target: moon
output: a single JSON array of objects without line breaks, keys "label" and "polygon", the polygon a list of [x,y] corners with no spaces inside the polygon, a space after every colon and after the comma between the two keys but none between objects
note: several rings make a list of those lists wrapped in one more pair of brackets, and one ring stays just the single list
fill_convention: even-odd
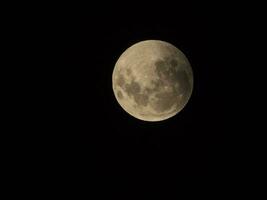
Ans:
[{"label": "moon", "polygon": [[140,120],[153,122],[165,120],[174,116],[182,110],[190,99],[193,89],[193,72],[190,64],[183,52],[168,42],[157,40],[144,40],[133,45],[124,51],[117,61],[114,68],[112,76],[112,86],[115,97],[122,108],[132,116]]}]

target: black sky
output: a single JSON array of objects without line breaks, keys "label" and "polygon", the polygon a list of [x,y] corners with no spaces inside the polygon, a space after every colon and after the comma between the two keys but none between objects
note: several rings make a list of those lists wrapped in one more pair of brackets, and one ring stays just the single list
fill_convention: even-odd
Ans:
[{"label": "black sky", "polygon": [[[194,195],[201,196],[196,187],[208,194],[215,191],[215,198],[228,192],[235,192],[237,197],[250,191],[254,198],[260,192],[251,190],[253,186],[259,189],[263,188],[264,176],[266,169],[264,164],[266,140],[262,139],[266,134],[260,125],[265,125],[264,114],[257,114],[265,109],[260,103],[264,98],[260,97],[265,91],[265,73],[260,71],[267,65],[258,62],[266,57],[264,41],[260,36],[264,35],[266,7],[250,1],[202,1],[178,0],[170,2],[164,1],[124,1],[87,1],[77,7],[72,3],[32,5],[25,4],[27,9],[21,6],[16,10],[16,4],[10,7],[12,12],[8,12],[3,18],[8,27],[3,29],[10,37],[3,36],[3,40],[9,46],[2,49],[9,54],[7,65],[11,73],[2,73],[8,80],[3,82],[3,88],[9,92],[1,94],[4,99],[8,98],[10,104],[3,104],[3,108],[9,111],[3,114],[2,148],[3,182],[4,188],[9,188],[8,195],[47,196],[66,196],[73,199],[78,199],[80,194],[91,199],[114,199],[122,195],[127,200],[132,197],[136,199],[160,197],[164,199],[175,199],[186,189],[188,196]],[[112,73],[117,59],[128,47],[138,42],[150,39],[162,40],[173,44],[185,54],[192,66],[194,77],[194,86],[192,96],[183,110],[175,116],[167,120],[159,122],[145,122],[132,117],[123,110],[116,100],[112,90]]]}]

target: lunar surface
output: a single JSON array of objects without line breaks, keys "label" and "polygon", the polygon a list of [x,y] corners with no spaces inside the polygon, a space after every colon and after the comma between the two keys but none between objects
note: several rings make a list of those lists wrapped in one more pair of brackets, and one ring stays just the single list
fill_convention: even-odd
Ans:
[{"label": "lunar surface", "polygon": [[120,106],[129,114],[138,119],[146,121],[162,121],[174,116],[183,109],[189,100],[193,89],[193,74],[191,66],[185,55],[177,48],[171,44],[160,40],[147,40],[135,44],[124,51],[116,63],[112,76],[112,85],[115,96]]}]

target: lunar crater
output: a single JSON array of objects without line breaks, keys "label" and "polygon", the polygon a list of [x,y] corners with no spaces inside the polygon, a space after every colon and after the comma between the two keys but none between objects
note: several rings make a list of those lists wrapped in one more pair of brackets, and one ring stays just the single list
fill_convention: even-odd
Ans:
[{"label": "lunar crater", "polygon": [[177,60],[173,59],[171,59],[170,63],[173,68],[176,68],[178,64]]},{"label": "lunar crater", "polygon": [[126,71],[127,75],[130,76],[132,75],[132,70],[129,68],[127,68]]},{"label": "lunar crater", "polygon": [[122,99],[123,97],[123,95],[121,91],[118,91],[117,94],[118,98]]}]

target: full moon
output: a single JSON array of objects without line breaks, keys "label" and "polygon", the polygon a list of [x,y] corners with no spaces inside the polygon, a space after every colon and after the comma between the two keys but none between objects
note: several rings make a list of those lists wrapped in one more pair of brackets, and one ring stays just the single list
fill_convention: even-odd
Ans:
[{"label": "full moon", "polygon": [[120,106],[129,114],[138,119],[146,121],[161,121],[172,117],[181,111],[185,106],[189,100],[193,89],[193,74],[191,66],[185,55],[177,48],[168,42],[157,40],[145,40],[137,43],[125,50],[116,62],[112,76],[112,85],[115,96]]}]

